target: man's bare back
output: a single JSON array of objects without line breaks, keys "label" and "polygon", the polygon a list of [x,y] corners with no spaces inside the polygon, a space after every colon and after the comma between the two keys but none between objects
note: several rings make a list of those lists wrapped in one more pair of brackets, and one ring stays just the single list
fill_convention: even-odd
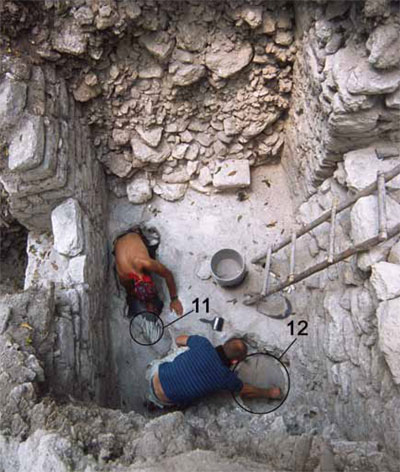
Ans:
[{"label": "man's bare back", "polygon": [[148,250],[140,234],[132,232],[120,237],[116,242],[114,248],[114,252],[116,263],[117,272],[121,282],[128,291],[131,286],[132,278],[138,281],[153,272],[164,278],[166,281],[171,300],[170,305],[171,310],[175,311],[180,317],[183,313],[183,307],[177,295],[177,291],[173,275],[164,265],[150,257]]}]

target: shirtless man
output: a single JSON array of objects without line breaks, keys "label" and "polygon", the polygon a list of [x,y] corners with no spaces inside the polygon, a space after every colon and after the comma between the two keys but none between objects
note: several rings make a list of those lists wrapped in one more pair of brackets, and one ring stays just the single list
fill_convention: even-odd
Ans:
[{"label": "shirtless man", "polygon": [[163,265],[151,257],[147,248],[140,230],[134,230],[117,239],[114,246],[114,252],[118,276],[128,295],[128,306],[130,299],[134,298],[145,304],[146,310],[160,314],[162,309],[162,303],[158,296],[156,287],[151,277],[150,273],[156,273],[165,279],[168,289],[170,297],[170,309],[176,312],[179,317],[183,314],[183,307],[177,295],[176,285],[172,273]]}]

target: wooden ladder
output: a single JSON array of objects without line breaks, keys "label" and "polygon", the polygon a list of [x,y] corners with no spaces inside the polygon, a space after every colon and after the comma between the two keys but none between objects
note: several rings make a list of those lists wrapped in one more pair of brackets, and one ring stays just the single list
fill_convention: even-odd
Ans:
[{"label": "wooden ladder", "polygon": [[[386,173],[378,172],[376,181],[350,198],[341,203],[335,197],[331,208],[322,213],[319,217],[298,231],[294,231],[290,236],[283,239],[280,243],[268,246],[267,249],[252,259],[251,263],[256,264],[266,257],[263,285],[260,293],[246,294],[246,298],[243,303],[248,306],[256,303],[270,295],[280,291],[309,277],[359,252],[367,250],[383,241],[400,233],[400,216],[398,224],[388,230],[387,226],[386,207],[385,203],[386,195],[386,183],[400,174],[400,164]],[[371,194],[377,191],[378,199],[378,220],[379,230],[377,235],[339,253],[335,253],[336,215],[353,205],[361,198]],[[296,242],[301,236],[307,234],[320,225],[330,219],[329,246],[326,259],[296,274],[295,270]],[[270,279],[272,255],[285,247],[290,244],[289,273],[287,279],[270,289]]]}]

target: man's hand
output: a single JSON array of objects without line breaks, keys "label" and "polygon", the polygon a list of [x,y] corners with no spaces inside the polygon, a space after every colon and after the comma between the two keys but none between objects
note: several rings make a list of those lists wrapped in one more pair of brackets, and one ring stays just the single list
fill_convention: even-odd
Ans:
[{"label": "man's hand", "polygon": [[175,312],[178,316],[182,316],[183,312],[183,307],[179,299],[177,298],[170,302],[170,309]]}]

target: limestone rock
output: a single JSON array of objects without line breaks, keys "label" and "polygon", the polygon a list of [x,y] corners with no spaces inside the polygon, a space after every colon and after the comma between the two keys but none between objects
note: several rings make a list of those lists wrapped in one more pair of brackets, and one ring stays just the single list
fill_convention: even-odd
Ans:
[{"label": "limestone rock", "polygon": [[290,31],[286,31],[278,30],[275,36],[274,40],[276,44],[283,46],[289,46],[293,41],[293,33]]},{"label": "limestone rock", "polygon": [[[377,197],[373,195],[363,197],[356,202],[352,208],[350,216],[351,220],[351,236],[354,244],[358,244],[377,235],[378,233],[378,208]],[[392,228],[399,223],[400,205],[387,195],[386,198],[387,225],[388,228]]]},{"label": "limestone rock", "polygon": [[203,167],[200,171],[198,181],[200,185],[206,187],[206,186],[211,184],[212,182],[212,176],[210,171],[208,167]]},{"label": "limestone rock", "polygon": [[386,361],[388,365],[396,385],[400,385],[400,365],[399,361],[400,355],[400,298],[394,298],[394,299],[380,303],[377,312],[379,340],[379,346],[384,355]]},{"label": "limestone rock", "polygon": [[9,319],[10,319],[11,313],[11,308],[2,303],[0,303],[0,335],[1,335],[6,331]]},{"label": "limestone rock", "polygon": [[130,130],[126,129],[122,129],[114,128],[112,132],[112,138],[116,145],[122,146],[125,145],[129,143],[131,137],[131,133]]},{"label": "limestone rock", "polygon": [[81,55],[85,53],[87,48],[87,39],[85,34],[81,30],[78,24],[73,21],[63,21],[60,28],[56,29],[53,38],[53,46],[58,52],[63,53],[74,55]]},{"label": "limestone rock", "polygon": [[341,294],[336,292],[326,294],[324,301],[324,310],[325,308],[328,323],[325,326],[325,334],[323,344],[326,355],[332,362],[342,362],[346,360],[347,356],[344,347],[344,338],[343,327],[344,321],[349,315],[347,311],[342,308],[340,304]]},{"label": "limestone rock", "polygon": [[[398,159],[379,159],[376,151],[376,147],[367,147],[369,148],[360,149],[344,154],[344,168],[347,186],[353,190],[359,191],[364,189],[368,186],[376,181],[378,171],[386,172],[395,167],[398,163]],[[395,180],[400,182],[400,178],[397,177],[390,182],[392,186],[396,184]],[[359,169],[363,169],[362,173]]]},{"label": "limestone rock", "polygon": [[36,167],[43,161],[44,145],[44,134],[43,117],[34,115],[25,115],[21,120],[17,128],[13,133],[9,149],[9,155],[8,166],[11,171],[22,171],[31,169]]},{"label": "limestone rock", "polygon": [[251,62],[253,55],[253,49],[250,43],[242,43],[229,51],[224,50],[221,45],[215,49],[206,53],[205,62],[207,67],[218,76],[222,78],[226,78],[230,77],[244,68]]},{"label": "limestone rock", "polygon": [[157,182],[153,189],[155,193],[165,200],[170,201],[176,201],[181,199],[185,195],[187,188],[187,184],[183,183],[173,184],[161,182]]},{"label": "limestone rock", "polygon": [[197,173],[200,164],[199,162],[189,161],[186,166],[186,170],[189,176],[190,177],[191,177]]},{"label": "limestone rock", "polygon": [[372,67],[366,60],[361,60],[356,67],[350,74],[347,84],[348,91],[353,94],[364,94],[368,95],[383,94],[394,92],[400,86],[400,71],[396,70],[390,71],[375,71]]},{"label": "limestone rock", "polygon": [[216,188],[225,190],[226,189],[231,189],[248,187],[251,181],[249,160],[227,160],[217,166],[216,170],[213,177],[213,184]]},{"label": "limestone rock", "polygon": [[270,12],[265,11],[263,16],[262,27],[261,25],[262,32],[268,35],[271,35],[275,33],[276,29],[275,20]]},{"label": "limestone rock", "polygon": [[136,129],[136,130],[139,135],[143,140],[145,143],[152,147],[156,147],[158,146],[160,142],[162,137],[163,129],[162,127],[154,127],[146,129],[140,126],[139,125]]},{"label": "limestone rock", "polygon": [[255,29],[261,25],[263,17],[263,12],[262,7],[258,6],[250,5],[246,5],[240,9],[239,16],[251,27],[249,28]]},{"label": "limestone rock", "polygon": [[81,256],[77,256],[70,259],[66,275],[66,279],[67,285],[83,284],[87,279],[87,258],[86,254]]},{"label": "limestone rock", "polygon": [[132,138],[131,143],[132,150],[134,155],[138,160],[142,162],[147,163],[159,164],[163,162],[168,158],[171,153],[171,151],[167,143],[163,143],[156,148],[151,147],[144,143],[141,139],[137,138]]},{"label": "limestone rock", "polygon": [[232,136],[236,135],[240,133],[242,128],[241,127],[235,118],[226,118],[223,123],[224,128],[224,132],[226,136]]},{"label": "limestone rock", "polygon": [[149,178],[148,178],[147,174],[138,174],[128,183],[126,188],[128,200],[132,203],[137,204],[145,203],[151,199],[153,194],[152,191]]},{"label": "limestone rock", "polygon": [[182,20],[178,22],[178,31],[176,36],[177,44],[180,49],[194,52],[201,51],[204,49],[207,43],[207,35],[208,37],[207,27],[201,23],[195,22],[188,15],[183,17],[182,16]]},{"label": "limestone rock", "polygon": [[197,143],[191,143],[185,154],[185,158],[188,160],[192,161],[196,159],[198,157],[200,149]]},{"label": "limestone rock", "polygon": [[97,85],[91,86],[90,87],[84,79],[78,86],[77,88],[73,90],[74,99],[80,102],[86,102],[94,98],[95,98],[101,94],[101,87]]},{"label": "limestone rock", "polygon": [[140,36],[139,42],[155,57],[161,61],[167,60],[173,50],[175,43],[174,39],[169,36],[167,32],[163,31],[159,32],[151,33]]},{"label": "limestone rock", "polygon": [[391,249],[388,258],[388,262],[391,263],[400,265],[400,241],[398,241]]},{"label": "limestone rock", "polygon": [[177,169],[170,173],[166,174],[164,173],[162,176],[162,180],[167,183],[171,183],[175,184],[180,183],[185,183],[189,181],[190,177],[186,169],[187,168],[179,168],[181,169]]},{"label": "limestone rock", "polygon": [[181,144],[176,145],[173,150],[172,153],[172,157],[179,160],[184,159],[187,151],[189,147],[189,145],[185,143],[179,143]]},{"label": "limestone rock", "polygon": [[96,28],[99,30],[104,30],[113,26],[118,22],[119,18],[117,10],[108,5],[102,5],[99,9],[95,20]]},{"label": "limestone rock", "polygon": [[58,253],[70,257],[76,256],[82,252],[84,245],[84,241],[82,221],[82,212],[78,202],[74,199],[70,198],[55,208],[51,214],[52,230],[54,237],[54,247]]},{"label": "limestone rock", "polygon": [[112,174],[116,175],[121,178],[127,177],[132,170],[132,161],[130,157],[127,153],[115,153],[109,152],[102,158],[102,162]]},{"label": "limestone rock", "polygon": [[370,53],[368,60],[371,65],[378,69],[388,69],[397,66],[400,61],[400,57],[399,53],[400,47],[400,34],[398,26],[394,24],[389,24],[385,25],[379,25],[372,33],[367,41],[366,46]]},{"label": "limestone rock", "polygon": [[252,123],[244,129],[242,135],[247,140],[251,139],[259,134],[270,125],[277,121],[281,113],[278,111],[274,112],[270,112],[267,117],[259,122],[254,122]]},{"label": "limestone rock", "polygon": [[83,6],[79,8],[74,12],[74,17],[78,24],[83,25],[88,25],[92,24],[94,19],[94,15],[90,7],[84,6]]},{"label": "limestone rock", "polygon": [[385,103],[387,107],[397,109],[395,110],[399,110],[400,108],[400,88],[394,92],[390,94],[385,97]]},{"label": "limestone rock", "polygon": [[378,262],[372,266],[372,274],[370,280],[372,285],[379,300],[389,300],[400,296],[400,266],[396,264],[392,264],[388,262]]},{"label": "limestone rock", "polygon": [[174,63],[178,65],[173,70],[172,81],[174,85],[182,87],[190,85],[196,82],[206,75],[206,70],[203,65],[191,64],[180,64]]},{"label": "limestone rock", "polygon": [[25,83],[19,81],[13,80],[9,74],[6,74],[0,84],[0,127],[3,129],[16,124],[21,116],[24,107],[26,102],[26,97],[27,87]]}]

